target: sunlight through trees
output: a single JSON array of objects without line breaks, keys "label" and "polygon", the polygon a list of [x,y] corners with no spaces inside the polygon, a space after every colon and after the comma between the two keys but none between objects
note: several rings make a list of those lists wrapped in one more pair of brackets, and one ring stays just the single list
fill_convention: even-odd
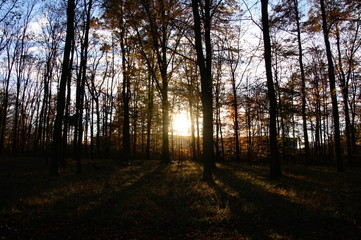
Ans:
[{"label": "sunlight through trees", "polygon": [[27,155],[46,159],[51,175],[59,175],[59,168],[67,167],[67,161],[77,161],[77,173],[82,173],[82,159],[113,159],[128,163],[138,159],[157,159],[169,164],[172,160],[190,159],[204,163],[204,179],[211,181],[215,164],[234,160],[241,163],[269,163],[271,177],[280,177],[282,164],[292,162],[310,165],[322,163],[333,164],[341,172],[346,165],[359,164],[360,146],[361,75],[360,64],[361,50],[360,18],[361,6],[359,1],[333,0],[281,0],[277,1],[257,0],[154,0],[122,0],[40,1],[10,0],[0,2],[0,154]]}]

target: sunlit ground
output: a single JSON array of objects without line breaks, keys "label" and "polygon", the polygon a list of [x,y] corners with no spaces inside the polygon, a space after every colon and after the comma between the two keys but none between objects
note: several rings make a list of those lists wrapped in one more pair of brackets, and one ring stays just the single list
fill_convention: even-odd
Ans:
[{"label": "sunlit ground", "polygon": [[214,174],[215,178],[214,184],[201,181],[202,169],[199,164],[187,161],[163,165],[157,161],[135,162],[129,166],[109,161],[86,161],[84,165],[84,174],[80,176],[74,175],[72,163],[60,178],[49,178],[43,161],[26,158],[1,160],[0,177],[0,204],[2,208],[0,216],[0,239],[261,239],[361,239],[360,227],[361,219],[361,169],[350,169],[344,173],[336,173],[333,169],[320,167],[283,166],[285,176],[278,181],[268,180],[268,166],[231,164],[219,165]]}]

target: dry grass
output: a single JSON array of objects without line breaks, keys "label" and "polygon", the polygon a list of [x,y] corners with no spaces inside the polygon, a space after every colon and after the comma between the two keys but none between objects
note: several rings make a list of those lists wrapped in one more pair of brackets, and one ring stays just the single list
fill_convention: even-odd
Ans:
[{"label": "dry grass", "polygon": [[214,183],[201,182],[202,170],[198,164],[187,161],[163,165],[156,161],[139,161],[129,165],[122,165],[113,161],[84,161],[84,175],[78,176],[71,170],[75,168],[70,164],[59,178],[50,178],[47,174],[46,164],[36,159],[22,158],[7,158],[0,161],[0,184],[1,190],[0,235],[1,239],[239,239],[329,239],[361,239],[360,225],[361,221],[361,173],[360,169],[350,169],[344,173],[336,173],[331,169],[322,167],[284,166],[284,176],[278,181],[268,180],[268,167],[233,164],[218,165]]}]

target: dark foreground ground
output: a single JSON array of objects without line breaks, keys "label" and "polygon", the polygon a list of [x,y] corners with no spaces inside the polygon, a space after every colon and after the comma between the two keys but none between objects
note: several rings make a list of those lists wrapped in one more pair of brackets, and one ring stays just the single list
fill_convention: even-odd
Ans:
[{"label": "dark foreground ground", "polygon": [[2,158],[0,162],[0,239],[170,239],[320,239],[324,240],[361,239],[361,169],[349,169],[344,173],[337,173],[331,168],[321,167],[283,166],[284,177],[277,181],[268,180],[268,166],[256,166],[232,164],[218,165],[215,174],[215,182],[211,184],[201,181],[202,173],[198,164],[187,161],[163,165],[156,161],[136,162],[130,165],[120,165],[110,161],[85,162],[82,176],[75,175],[71,165],[57,178],[49,178],[43,161],[30,158]]}]

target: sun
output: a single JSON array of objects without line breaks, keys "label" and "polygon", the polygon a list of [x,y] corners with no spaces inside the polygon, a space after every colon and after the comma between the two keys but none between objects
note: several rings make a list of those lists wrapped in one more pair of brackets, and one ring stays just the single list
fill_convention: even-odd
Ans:
[{"label": "sun", "polygon": [[182,111],[173,115],[173,122],[172,120],[174,134],[180,136],[190,136],[191,134],[191,122],[188,114],[187,113],[187,112]]}]

